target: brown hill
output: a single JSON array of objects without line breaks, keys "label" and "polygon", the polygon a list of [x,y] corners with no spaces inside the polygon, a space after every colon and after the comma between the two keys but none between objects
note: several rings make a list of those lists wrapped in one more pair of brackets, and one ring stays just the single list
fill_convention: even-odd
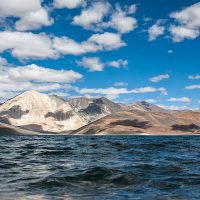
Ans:
[{"label": "brown hill", "polygon": [[136,111],[132,112],[129,111],[125,112],[120,112],[112,114],[103,118],[72,132],[74,134],[133,134],[139,134],[143,133],[150,134],[191,134],[200,134],[200,113],[191,111],[184,112],[170,113],[165,113],[157,112],[159,113],[151,112]]}]

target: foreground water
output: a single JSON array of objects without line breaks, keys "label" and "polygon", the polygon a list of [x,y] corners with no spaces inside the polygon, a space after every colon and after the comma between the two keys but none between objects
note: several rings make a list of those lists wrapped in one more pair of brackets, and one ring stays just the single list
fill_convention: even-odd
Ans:
[{"label": "foreground water", "polygon": [[161,137],[149,136],[82,136],[34,136],[30,137],[26,136],[0,136],[0,199],[6,200],[9,199],[62,199],[100,200],[105,199],[180,199],[200,199],[200,137],[196,136],[179,136],[169,137],[165,136]]}]

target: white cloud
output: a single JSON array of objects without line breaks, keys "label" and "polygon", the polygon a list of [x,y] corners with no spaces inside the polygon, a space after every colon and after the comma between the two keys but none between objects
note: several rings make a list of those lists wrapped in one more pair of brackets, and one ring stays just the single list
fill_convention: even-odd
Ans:
[{"label": "white cloud", "polygon": [[170,98],[166,101],[175,102],[184,102],[188,103],[192,101],[187,97],[173,98],[174,97]]},{"label": "white cloud", "polygon": [[93,43],[89,42],[85,41],[87,42],[78,43],[75,41],[67,37],[63,37],[59,38],[60,37],[55,37],[53,40],[53,45],[56,50],[65,55],[77,55],[84,54],[90,52],[96,52],[101,49],[100,48],[100,47]]},{"label": "white cloud", "polygon": [[77,63],[78,65],[88,69],[92,72],[93,71],[103,71],[103,70],[105,66],[105,64],[103,63],[101,63],[100,59],[97,57],[82,57],[84,58],[80,61],[77,61]]},{"label": "white cloud", "polygon": [[127,7],[127,11],[125,11],[129,14],[134,14],[136,12],[137,8],[136,4],[133,4]]},{"label": "white cloud", "polygon": [[159,92],[163,95],[167,95],[168,93],[166,89],[162,87],[160,88],[146,87],[141,87],[143,88],[138,88],[131,90],[131,93],[148,93],[155,92]]},{"label": "white cloud", "polygon": [[21,81],[26,81],[45,82],[50,82],[69,83],[74,82],[82,78],[82,75],[78,73],[71,70],[70,71],[62,70],[58,70],[41,67],[38,66],[34,64],[25,66],[20,67],[10,68],[8,70],[8,75],[12,80]]},{"label": "white cloud", "polygon": [[128,61],[126,60],[118,59],[118,60],[107,62],[107,64],[108,66],[116,68],[125,67],[128,65]]},{"label": "white cloud", "polygon": [[7,51],[9,50],[13,56],[22,59],[36,58],[37,59],[51,58],[55,58],[58,56],[56,51],[52,48],[52,43],[50,38],[45,34],[34,34],[30,32],[18,32],[2,31],[4,32],[0,32],[0,52]]},{"label": "white cloud", "polygon": [[108,14],[110,8],[110,4],[106,2],[102,1],[98,1],[100,2],[93,2],[89,8],[83,9],[80,15],[73,18],[73,24],[81,26],[87,29],[91,28],[95,25],[102,22],[104,17],[104,16]]},{"label": "white cloud", "polygon": [[169,79],[170,78],[169,74],[163,74],[153,77],[152,76],[149,80],[152,82],[158,82],[164,79]]},{"label": "white cloud", "polygon": [[53,39],[54,47],[57,50],[61,53],[65,55],[79,55],[84,54],[90,52],[94,52],[106,50],[112,50],[117,49],[126,45],[124,41],[122,41],[121,37],[119,34],[104,32],[106,33],[100,34],[93,34],[88,40],[81,43],[77,43],[77,42],[71,39],[66,37],[62,37],[60,38],[56,37]]},{"label": "white cloud", "polygon": [[186,86],[185,89],[188,90],[200,89],[200,85],[189,85],[191,86]]},{"label": "white cloud", "polygon": [[8,66],[10,67],[4,66],[0,66],[0,94],[1,98],[0,101],[5,100],[17,94],[26,90],[35,90],[41,92],[50,92],[54,91],[56,92],[60,92],[60,89],[65,90],[72,89],[73,87],[69,84],[74,82],[82,78],[82,75],[74,71],[58,70],[47,68],[40,67],[36,65],[32,64],[27,66],[18,67]]},{"label": "white cloud", "polygon": [[79,7],[85,3],[85,0],[54,0],[54,7],[60,9],[60,8],[64,8],[73,9]]},{"label": "white cloud", "polygon": [[162,24],[161,26],[162,21],[160,20],[158,20],[155,24],[148,29],[149,39],[149,41],[153,41],[154,40],[158,37],[164,34],[165,28]]},{"label": "white cloud", "polygon": [[8,66],[9,65],[8,61],[4,58],[0,56],[0,67],[3,66]]},{"label": "white cloud", "polygon": [[135,29],[137,25],[137,20],[132,16],[136,11],[136,5],[132,5],[128,6],[127,5],[122,9],[120,5],[118,4],[116,5],[114,10],[112,7],[109,3],[105,1],[101,1],[97,2],[94,1],[90,6],[82,10],[81,14],[73,18],[73,24],[81,26],[86,29],[89,29],[95,31],[102,31],[103,29],[110,28],[117,30],[119,33],[124,34],[122,33],[127,33]]},{"label": "white cloud", "polygon": [[108,88],[81,88],[83,89],[76,88],[76,92],[83,95],[83,94],[85,95],[96,94],[106,96],[111,99],[114,99],[118,97],[119,95],[124,94],[140,94],[144,93],[159,92],[163,95],[166,95],[167,93],[166,89],[164,88],[156,88],[148,87],[138,88],[130,90],[126,88],[120,88],[110,87]]},{"label": "white cloud", "polygon": [[108,32],[101,34],[95,34],[91,36],[88,40],[79,43],[67,37],[51,37],[43,33],[36,34],[29,32],[18,32],[4,31],[0,33],[0,52],[9,51],[11,52],[12,56],[22,60],[31,58],[34,59],[59,58],[60,54],[67,55],[78,55],[90,52],[93,52],[117,49],[126,45],[119,34],[109,33]]},{"label": "white cloud", "polygon": [[174,25],[170,26],[170,29],[169,29],[172,35],[174,43],[175,42],[180,42],[184,40],[185,39],[194,39],[198,37],[199,35],[199,31],[194,29],[191,29],[187,27],[181,26],[175,26]]},{"label": "white cloud", "polygon": [[188,107],[184,105],[182,106],[170,105],[168,106],[166,105],[159,104],[157,105],[165,109],[172,110],[183,110],[188,109]]},{"label": "white cloud", "polygon": [[200,34],[200,2],[199,2],[181,10],[181,11],[174,12],[170,14],[170,17],[175,19],[178,24],[179,25],[171,25],[170,29],[169,29],[172,35],[173,41],[175,42],[179,42],[185,39],[193,39],[197,38]]},{"label": "white cloud", "polygon": [[128,61],[120,59],[119,60],[107,62],[103,63],[100,59],[101,58],[95,57],[83,57],[81,61],[77,61],[77,63],[78,65],[88,69],[92,72],[93,71],[103,71],[106,66],[117,68],[118,68],[122,67],[127,66],[128,62]]},{"label": "white cloud", "polygon": [[53,20],[49,18],[47,10],[42,7],[41,4],[42,1],[40,0],[1,0],[0,3],[0,17],[6,18],[9,17],[15,17],[20,19],[16,21],[15,26],[16,29],[21,31],[26,30],[32,30],[41,28],[43,26],[48,26],[52,24]]},{"label": "white cloud", "polygon": [[121,36],[121,35],[114,33],[104,32],[106,33],[100,34],[95,34],[90,37],[88,41],[93,43],[99,45],[99,47],[109,50],[117,49],[126,45],[124,41],[122,41]]},{"label": "white cloud", "polygon": [[117,98],[120,94],[126,94],[130,93],[127,88],[117,88],[111,87],[109,88],[90,88],[92,89],[85,88],[81,89],[77,89],[77,93],[81,94],[82,95],[89,95],[93,94],[102,95],[108,97],[109,99],[113,99]]},{"label": "white cloud", "polygon": [[200,79],[200,75],[189,75],[188,78],[189,79],[195,80]]},{"label": "white cloud", "polygon": [[127,86],[129,84],[125,82],[117,82],[113,84],[115,85],[113,86],[119,87],[123,86]]},{"label": "white cloud", "polygon": [[127,14],[133,14],[136,10],[136,5],[131,5],[128,9],[128,11],[123,11],[121,7],[118,5],[117,5],[115,10],[112,15],[111,18],[110,22],[108,22],[107,26],[113,28],[117,30],[121,33],[127,33],[135,29],[137,25],[137,21],[134,17],[130,16],[127,16]]}]

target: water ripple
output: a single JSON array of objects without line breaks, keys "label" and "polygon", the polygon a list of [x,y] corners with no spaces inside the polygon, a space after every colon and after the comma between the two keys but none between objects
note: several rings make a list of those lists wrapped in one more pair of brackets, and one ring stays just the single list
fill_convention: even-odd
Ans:
[{"label": "water ripple", "polygon": [[200,137],[196,136],[157,137],[135,136],[53,136],[0,136],[0,199],[6,200],[15,199],[19,200],[23,199],[53,199],[66,200],[75,199],[88,200],[116,199],[167,199],[200,199]]}]

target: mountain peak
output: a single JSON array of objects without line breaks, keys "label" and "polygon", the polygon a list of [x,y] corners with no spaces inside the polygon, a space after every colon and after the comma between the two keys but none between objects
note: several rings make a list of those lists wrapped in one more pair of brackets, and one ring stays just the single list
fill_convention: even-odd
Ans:
[{"label": "mountain peak", "polygon": [[30,90],[26,91],[20,94],[21,95],[41,95],[43,93],[40,93],[34,90]]},{"label": "mountain peak", "polygon": [[126,110],[137,110],[149,112],[166,112],[168,111],[156,105],[150,103],[146,101],[138,101],[136,102],[126,106]]}]

